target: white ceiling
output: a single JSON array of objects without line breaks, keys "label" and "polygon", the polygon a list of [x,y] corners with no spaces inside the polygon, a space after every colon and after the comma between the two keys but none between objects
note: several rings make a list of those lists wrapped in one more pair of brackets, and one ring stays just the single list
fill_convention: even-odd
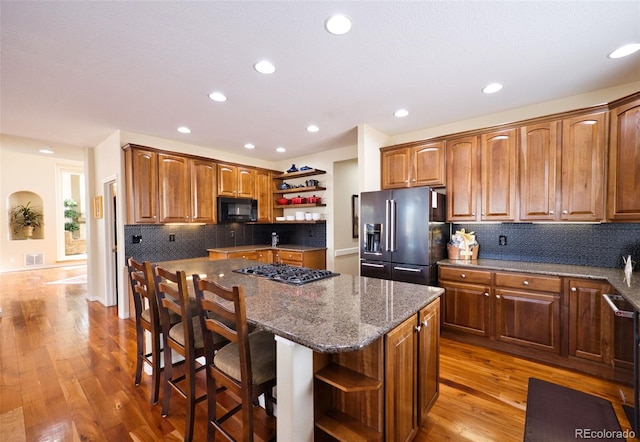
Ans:
[{"label": "white ceiling", "polygon": [[[117,129],[170,139],[269,160],[280,160],[357,143],[355,126],[366,123],[390,136],[615,86],[640,80],[640,53],[618,60],[607,59],[607,54],[624,43],[640,42],[640,1],[457,1],[374,1],[259,1],[167,1],[0,1],[1,73],[0,131],[4,134],[31,138],[51,145],[94,146]],[[342,36],[328,35],[323,26],[327,17],[338,12],[348,15],[354,24],[350,33]],[[271,60],[278,70],[271,77],[256,73],[251,65],[264,58]],[[504,90],[491,96],[480,93],[481,88],[494,80],[504,84]],[[230,97],[226,103],[215,103],[206,96],[216,89]],[[402,106],[411,112],[405,119],[396,119],[392,113]],[[307,133],[306,126],[313,123],[320,127],[318,134]],[[188,136],[175,131],[181,124],[192,128]],[[250,152],[241,147],[249,141],[257,146]],[[276,146],[285,146],[287,153],[275,154]]]}]

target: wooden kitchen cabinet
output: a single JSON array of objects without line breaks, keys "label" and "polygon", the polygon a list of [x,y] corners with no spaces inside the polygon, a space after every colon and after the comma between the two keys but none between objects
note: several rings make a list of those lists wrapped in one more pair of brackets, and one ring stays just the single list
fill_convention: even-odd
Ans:
[{"label": "wooden kitchen cabinet", "polygon": [[636,94],[631,102],[624,101],[620,104],[613,107],[610,112],[609,172],[608,179],[608,199],[607,219],[614,221],[627,221],[636,222],[640,221],[640,94]]},{"label": "wooden kitchen cabinet", "polygon": [[255,169],[243,166],[219,163],[217,167],[218,193],[219,196],[224,196],[244,198],[255,198],[255,183],[256,173]]},{"label": "wooden kitchen cabinet", "polygon": [[125,146],[125,163],[127,195],[127,216],[129,224],[153,224],[158,223],[158,156],[156,152],[133,145]]},{"label": "wooden kitchen cabinet", "polygon": [[387,189],[422,186],[440,187],[445,185],[445,148],[443,140],[434,142],[426,142],[409,143],[398,146],[381,148],[381,189]]},{"label": "wooden kitchen cabinet", "polygon": [[561,199],[561,214],[560,219],[570,221],[600,221],[604,219],[605,170],[606,156],[607,113],[603,110],[583,115],[567,118],[562,121]]},{"label": "wooden kitchen cabinet", "polygon": [[212,161],[201,159],[190,159],[191,181],[191,214],[190,221],[196,223],[215,223],[217,219],[216,213],[217,209],[215,190],[216,192],[216,164]]},{"label": "wooden kitchen cabinet", "polygon": [[188,158],[170,154],[160,153],[158,159],[159,219],[159,223],[182,223],[190,221],[190,196],[189,163]]},{"label": "wooden kitchen cabinet", "polygon": [[441,266],[439,270],[439,285],[446,290],[443,299],[442,325],[445,329],[464,332],[486,337],[490,337],[490,299],[492,275],[489,271],[467,269],[455,267]]},{"label": "wooden kitchen cabinet", "polygon": [[553,221],[557,219],[556,197],[557,181],[558,174],[557,169],[558,162],[557,157],[560,152],[560,121],[552,121],[543,123],[527,125],[520,128],[519,144],[519,221]]},{"label": "wooden kitchen cabinet", "polygon": [[480,139],[481,195],[481,221],[512,221],[516,219],[517,159],[516,128],[496,131],[481,135]]},{"label": "wooden kitchen cabinet", "polygon": [[494,334],[495,340],[559,354],[561,350],[561,300],[562,282],[560,277],[550,276],[539,276],[527,274],[496,272],[494,278],[495,313],[494,324]]},{"label": "wooden kitchen cabinet", "polygon": [[255,198],[257,202],[258,211],[257,216],[257,222],[271,222],[274,220],[273,209],[273,198],[274,186],[271,171],[261,169],[257,169],[255,175]]},{"label": "wooden kitchen cabinet", "polygon": [[569,301],[569,322],[568,326],[569,338],[569,355],[607,364],[611,361],[612,329],[613,314],[602,295],[610,292],[609,284],[598,281],[578,279],[567,279],[567,285]]},{"label": "wooden kitchen cabinet", "polygon": [[419,332],[418,340],[418,406],[419,414],[418,427],[424,422],[428,413],[434,404],[439,395],[439,358],[440,326],[440,299],[437,299],[420,311],[418,320],[421,328]]},{"label": "wooden kitchen cabinet", "polygon": [[438,396],[439,372],[439,329],[440,299],[436,300],[421,310],[416,317],[409,318],[385,336],[385,404],[386,408],[385,425],[385,440],[402,441],[411,441]]},{"label": "wooden kitchen cabinet", "polygon": [[295,251],[283,249],[271,249],[273,254],[273,262],[286,264],[298,267],[304,267],[316,269],[326,269],[326,249],[321,249],[313,250]]},{"label": "wooden kitchen cabinet", "polygon": [[477,210],[479,184],[478,177],[479,170],[478,157],[478,138],[474,136],[446,140],[446,156],[447,222],[479,221]]}]

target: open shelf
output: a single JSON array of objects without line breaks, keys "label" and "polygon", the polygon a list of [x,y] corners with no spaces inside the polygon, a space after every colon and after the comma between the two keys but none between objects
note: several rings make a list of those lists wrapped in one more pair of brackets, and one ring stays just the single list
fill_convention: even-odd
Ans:
[{"label": "open shelf", "polygon": [[381,433],[346,414],[335,409],[330,409],[328,412],[320,416],[316,421],[315,426],[340,441],[379,441],[383,439]]},{"label": "open shelf", "polygon": [[287,208],[289,209],[311,207],[324,207],[327,205],[325,204],[310,204],[306,203],[304,204],[297,204],[279,205],[277,204],[272,207],[277,208]]},{"label": "open shelf", "polygon": [[272,178],[279,179],[289,179],[298,178],[316,175],[323,174],[327,172],[319,169],[309,169],[304,171],[292,172],[286,172],[275,176]]},{"label": "open shelf", "polygon": [[314,377],[338,389],[347,393],[351,392],[368,391],[380,389],[382,385],[381,381],[370,377],[348,368],[335,363],[331,363],[316,373]]},{"label": "open shelf", "polygon": [[282,189],[275,192],[273,193],[278,195],[280,194],[284,194],[300,192],[318,191],[322,191],[327,189],[324,187],[316,186],[313,186],[309,187],[303,187],[286,189]]}]

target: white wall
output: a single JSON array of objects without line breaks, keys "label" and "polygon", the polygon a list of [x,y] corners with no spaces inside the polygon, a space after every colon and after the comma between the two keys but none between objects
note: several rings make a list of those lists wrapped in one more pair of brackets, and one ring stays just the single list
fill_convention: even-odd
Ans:
[{"label": "white wall", "polygon": [[351,221],[352,207],[352,195],[359,195],[358,174],[358,159],[349,159],[351,160],[338,161],[334,163],[334,187],[337,191],[333,192],[335,219],[340,219],[334,223],[333,240],[335,249],[334,258],[334,271],[339,273],[359,275],[359,239],[352,236],[352,225]]},{"label": "white wall", "polygon": [[[0,217],[0,271],[7,271],[24,269],[24,255],[28,253],[44,253],[44,263],[42,267],[48,267],[57,265],[57,246],[58,230],[64,229],[57,216],[61,208],[57,207],[56,171],[59,165],[78,167],[83,167],[83,162],[54,156],[48,156],[38,153],[38,149],[42,148],[45,143],[39,141],[3,135],[0,138],[0,198],[3,216]],[[11,194],[20,191],[29,191],[41,196],[43,204],[44,222],[43,228],[44,239],[10,240],[10,227],[8,223],[8,199]],[[82,150],[76,149],[76,153],[70,156],[77,158],[82,158]]]},{"label": "white wall", "polygon": [[[317,211],[323,213],[326,220],[327,244],[327,268],[334,271],[334,257],[336,247],[334,237],[334,233],[337,223],[350,223],[350,214],[343,213],[336,210],[336,195],[343,191],[343,189],[336,187],[335,181],[334,164],[341,161],[350,160],[357,158],[357,146],[353,145],[328,151],[320,152],[310,155],[299,157],[285,161],[281,161],[275,164],[275,170],[287,171],[293,163],[298,168],[305,166],[326,171],[326,174],[313,177],[311,178],[320,180],[320,185],[328,189],[317,194],[328,206],[304,210],[313,211]],[[295,215],[295,208],[290,209],[284,209],[285,215]]]}]

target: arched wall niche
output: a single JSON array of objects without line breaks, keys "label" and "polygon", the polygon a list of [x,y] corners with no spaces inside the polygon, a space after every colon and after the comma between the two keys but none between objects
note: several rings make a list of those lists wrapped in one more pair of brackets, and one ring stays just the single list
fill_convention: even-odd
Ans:
[{"label": "arched wall niche", "polygon": [[18,191],[9,195],[7,201],[7,208],[6,212],[7,216],[9,233],[9,240],[16,240],[39,239],[44,239],[44,226],[36,227],[30,237],[20,228],[16,228],[10,224],[11,212],[16,206],[25,206],[29,203],[29,207],[39,211],[43,214],[43,225],[44,223],[45,215],[43,209],[43,204],[42,197],[35,193],[30,191]]}]

